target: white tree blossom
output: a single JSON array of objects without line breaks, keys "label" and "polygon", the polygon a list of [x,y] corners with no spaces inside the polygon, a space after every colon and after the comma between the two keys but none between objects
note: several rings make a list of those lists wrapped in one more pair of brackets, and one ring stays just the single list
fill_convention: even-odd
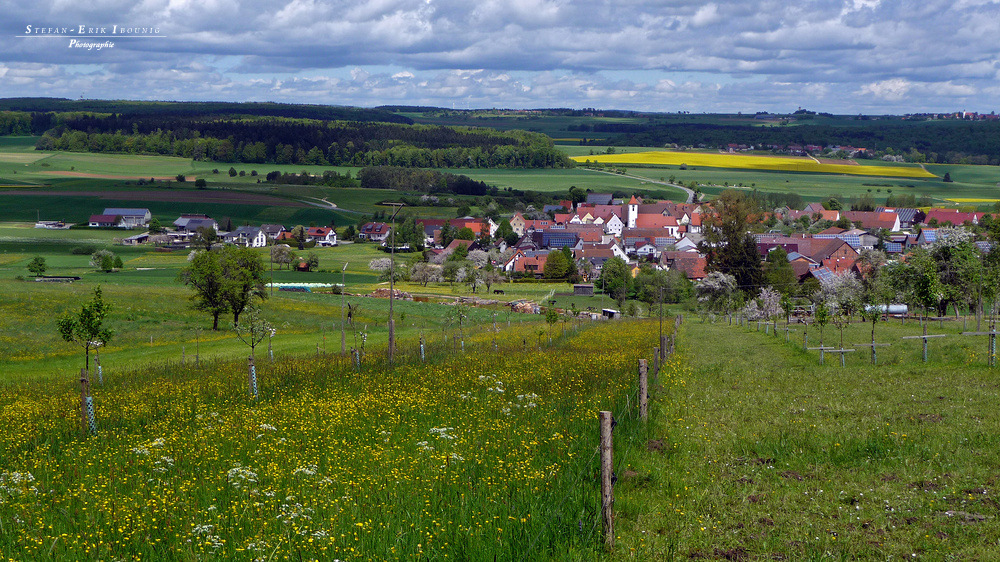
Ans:
[{"label": "white tree blossom", "polygon": [[956,247],[975,239],[975,234],[963,227],[942,227],[937,229],[936,239],[931,245],[930,249],[932,253],[937,250],[944,247]]},{"label": "white tree blossom", "polygon": [[719,272],[711,272],[703,279],[695,284],[694,288],[699,302],[714,304],[726,298],[734,292],[736,288],[736,280],[734,276]]},{"label": "white tree blossom", "polygon": [[760,309],[763,316],[769,319],[782,315],[781,300],[781,294],[769,286],[761,288],[759,296],[755,300],[759,301]]},{"label": "white tree blossom", "polygon": [[369,263],[369,269],[373,271],[379,272],[383,272],[388,271],[391,267],[392,262],[391,258],[378,258],[372,259]]},{"label": "white tree blossom", "polygon": [[481,268],[485,266],[488,262],[489,258],[487,252],[480,250],[474,250],[469,252],[467,257],[477,268]]},{"label": "white tree blossom", "polygon": [[861,301],[863,290],[861,282],[853,272],[847,271],[839,274],[835,274],[826,280],[821,281],[821,286],[818,297],[832,310],[842,313],[851,313]]}]

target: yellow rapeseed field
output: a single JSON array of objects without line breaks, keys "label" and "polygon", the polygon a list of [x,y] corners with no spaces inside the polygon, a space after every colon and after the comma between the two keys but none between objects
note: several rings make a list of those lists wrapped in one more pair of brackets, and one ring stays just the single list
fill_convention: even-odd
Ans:
[{"label": "yellow rapeseed field", "polygon": [[721,154],[666,151],[650,151],[630,153],[571,157],[580,164],[587,161],[605,164],[640,165],[668,165],[677,166],[683,164],[690,166],[794,172],[920,178],[935,178],[936,176],[920,167],[892,166],[875,166],[840,164],[823,164],[809,158],[777,157],[734,154]]}]

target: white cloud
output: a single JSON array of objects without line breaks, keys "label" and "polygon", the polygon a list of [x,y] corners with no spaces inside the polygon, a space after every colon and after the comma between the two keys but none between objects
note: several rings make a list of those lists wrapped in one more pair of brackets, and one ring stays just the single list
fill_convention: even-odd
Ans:
[{"label": "white cloud", "polygon": [[886,80],[862,85],[859,94],[863,96],[868,95],[885,100],[894,101],[900,100],[906,96],[912,86],[910,82],[904,79],[898,78],[893,78]]},{"label": "white cloud", "polygon": [[710,3],[700,7],[691,19],[692,26],[697,27],[701,27],[715,23],[722,19],[719,13],[717,4]]}]

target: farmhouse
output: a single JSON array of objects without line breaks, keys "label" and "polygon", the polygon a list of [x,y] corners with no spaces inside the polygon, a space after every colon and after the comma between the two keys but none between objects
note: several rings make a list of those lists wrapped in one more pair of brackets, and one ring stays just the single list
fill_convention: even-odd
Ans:
[{"label": "farmhouse", "polygon": [[337,244],[337,238],[335,230],[329,227],[308,227],[306,230],[307,241],[316,241],[317,245],[322,246],[329,246]]},{"label": "farmhouse", "polygon": [[247,247],[257,248],[267,246],[267,238],[260,227],[250,226],[240,226],[234,231],[224,234],[221,238],[226,242]]},{"label": "farmhouse", "polygon": [[218,232],[219,228],[217,222],[206,215],[202,214],[183,214],[172,223],[178,232],[183,232],[194,233],[200,228],[210,228]]},{"label": "farmhouse", "polygon": [[283,225],[275,224],[264,224],[260,227],[269,240],[276,240],[280,234],[286,230]]},{"label": "farmhouse", "polygon": [[121,216],[113,214],[101,214],[97,215],[91,215],[88,221],[88,226],[96,228],[101,227],[113,227],[124,228]]},{"label": "farmhouse", "polygon": [[387,223],[375,222],[369,222],[362,226],[357,236],[362,239],[381,242],[387,239],[392,228]]},{"label": "farmhouse", "polygon": [[120,222],[118,226],[122,228],[134,228],[147,226],[152,218],[151,213],[148,209],[130,208],[106,208],[102,214],[106,216],[115,215],[120,217]]}]

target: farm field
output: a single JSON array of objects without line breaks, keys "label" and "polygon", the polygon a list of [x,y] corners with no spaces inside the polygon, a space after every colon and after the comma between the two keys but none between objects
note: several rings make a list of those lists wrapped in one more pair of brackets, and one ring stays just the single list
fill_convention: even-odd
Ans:
[{"label": "farm field", "polygon": [[965,204],[967,199],[985,209],[992,206],[992,199],[1000,198],[1000,191],[993,180],[1000,181],[1000,169],[986,166],[969,166],[948,165],[939,167],[935,173],[951,173],[953,177],[958,176],[951,184],[939,180],[920,180],[905,178],[881,178],[838,175],[736,170],[727,170],[715,168],[702,168],[681,170],[676,167],[655,168],[627,167],[627,174],[662,181],[672,176],[679,182],[697,182],[707,197],[716,196],[726,189],[738,188],[780,193],[791,192],[798,193],[807,201],[820,201],[833,196],[843,201],[864,195],[872,195],[878,203],[884,200],[890,194],[911,194],[918,198],[927,195],[938,205]]},{"label": "farm field", "polygon": [[[189,182],[158,182],[155,187],[135,185],[135,180],[64,176],[72,167],[84,176],[126,174],[131,159],[145,170],[147,157],[54,153],[32,163],[28,174],[23,164],[0,161],[0,214],[8,220],[61,219],[79,222],[109,206],[146,206],[162,221],[171,221],[182,212],[205,212],[217,218],[233,220],[233,224],[276,222],[291,224],[347,224],[357,222],[360,216],[385,209],[377,203],[399,197],[398,191],[306,186],[278,186],[259,184],[248,174],[255,169],[261,175],[272,169],[319,174],[328,169],[356,175],[358,168],[231,164],[246,176],[228,177],[228,164],[196,162],[179,158],[154,157],[152,166],[169,179],[178,173],[188,174]],[[844,199],[868,194],[883,200],[890,192],[930,196],[940,205],[974,204],[986,209],[1000,198],[1000,170],[992,166],[928,165],[927,178],[862,176],[837,173],[815,173],[710,167],[686,161],[696,156],[729,157],[684,152],[685,162],[655,167],[628,167],[629,176],[648,177],[650,181],[578,168],[559,170],[448,169],[439,171],[463,174],[499,187],[561,194],[573,186],[596,192],[644,193],[650,196],[682,200],[685,196],[680,190],[657,184],[673,176],[677,182],[696,182],[708,198],[732,186],[776,192],[798,192],[806,201],[818,201],[832,196]],[[23,137],[20,144],[12,141],[0,146],[0,154],[12,159],[35,155],[29,144],[33,138]],[[410,207],[407,212],[426,219],[453,216],[457,207]],[[589,151],[602,152],[606,147],[569,146],[561,147],[568,154],[590,159]],[[881,175],[885,169],[920,170],[876,161],[865,161],[864,166]],[[616,147],[619,157],[656,150],[648,147]],[[209,190],[195,190],[191,179],[204,176],[209,181]],[[315,207],[321,198],[335,205],[337,209]],[[41,166],[51,161],[62,175],[52,175],[52,166]],[[949,184],[940,179],[947,172],[953,179]],[[476,202],[458,197],[456,201]]]},{"label": "farm field", "polygon": [[796,172],[908,178],[935,178],[933,174],[917,166],[906,165],[880,166],[846,164],[824,164],[805,157],[782,157],[686,152],[660,151],[650,151],[619,154],[576,156],[571,159],[580,163],[587,161],[606,164],[639,165],[667,165],[678,166],[684,164],[691,166]]},{"label": "farm field", "polygon": [[[660,404],[663,412],[650,431],[655,444],[628,467],[631,475],[616,487],[621,542],[618,559],[682,559],[995,559],[1000,551],[1000,520],[996,517],[999,416],[994,405],[999,397],[995,370],[986,366],[987,338],[958,336],[966,326],[963,320],[929,323],[928,333],[948,335],[930,340],[928,364],[921,361],[921,341],[899,339],[922,333],[917,321],[879,323],[875,339],[892,346],[878,349],[878,366],[871,366],[865,349],[847,355],[845,369],[831,353],[821,367],[817,351],[802,351],[802,325],[792,325],[791,342],[785,343],[782,321],[778,338],[750,329],[690,317],[680,329],[678,362],[667,367],[677,385],[664,390]],[[843,335],[847,347],[870,340],[871,324],[852,324]],[[823,342],[839,346],[840,335],[836,327],[826,326]],[[809,328],[809,346],[819,345],[819,330]],[[976,330],[971,317],[966,329]],[[714,342],[708,353],[703,342]]]}]

